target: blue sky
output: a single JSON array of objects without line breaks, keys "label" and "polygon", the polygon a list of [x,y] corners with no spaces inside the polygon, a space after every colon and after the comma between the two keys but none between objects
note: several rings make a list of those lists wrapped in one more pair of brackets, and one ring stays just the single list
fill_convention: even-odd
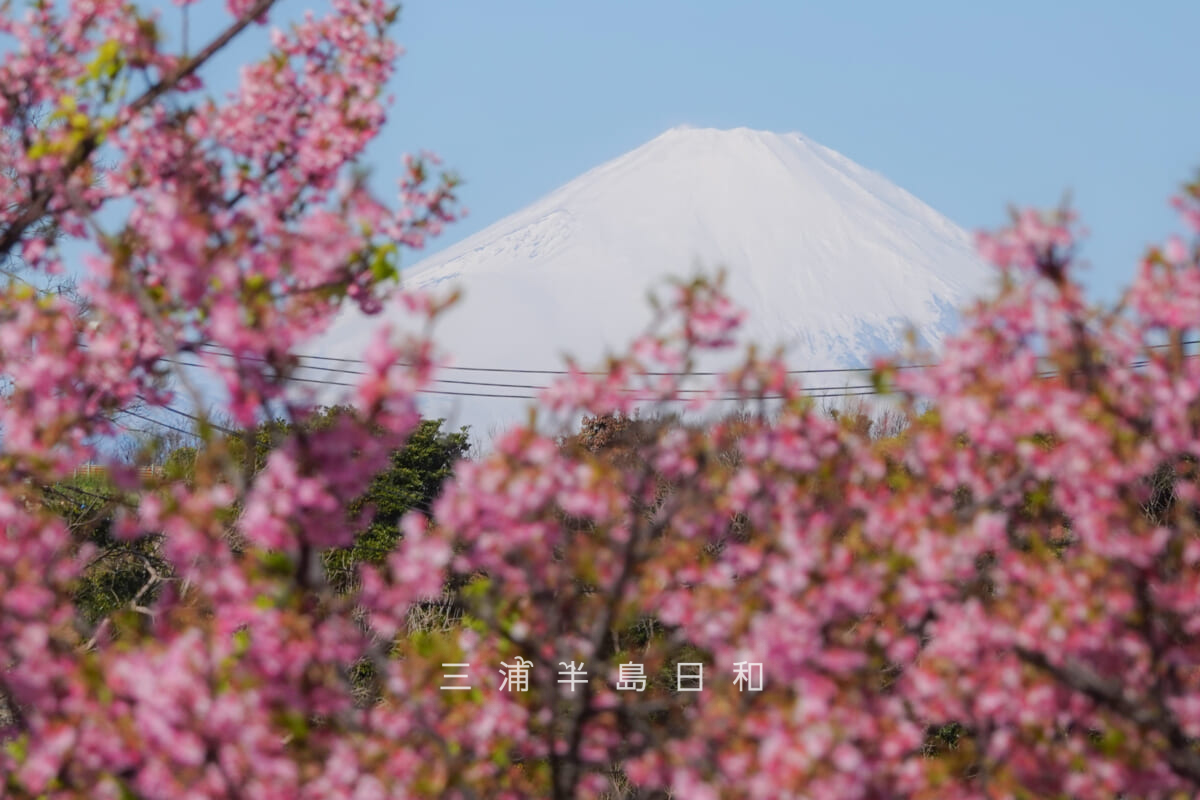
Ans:
[{"label": "blue sky", "polygon": [[392,120],[372,154],[378,173],[390,188],[402,150],[434,149],[467,180],[461,193],[472,215],[449,230],[435,249],[475,232],[607,159],[620,155],[676,124],[800,132],[881,173],[969,230],[1002,222],[1008,203],[1052,205],[1069,189],[1092,234],[1084,252],[1093,265],[1086,280],[1097,297],[1115,298],[1145,245],[1176,229],[1166,197],[1200,165],[1200,106],[1194,46],[1200,23],[1200,2],[865,2],[614,0],[602,3],[566,0],[408,0],[395,33],[408,50],[392,86],[397,99]]}]

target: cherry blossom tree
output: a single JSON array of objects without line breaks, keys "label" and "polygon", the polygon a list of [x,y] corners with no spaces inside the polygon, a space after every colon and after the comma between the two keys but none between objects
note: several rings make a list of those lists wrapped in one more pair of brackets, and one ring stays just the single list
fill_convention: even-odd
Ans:
[{"label": "cherry blossom tree", "polygon": [[[193,54],[168,49],[162,21],[127,4],[76,0],[8,8],[0,23],[11,44],[0,58],[1,257],[19,256],[36,275],[79,269],[79,299],[11,283],[0,297],[0,367],[7,383],[0,409],[0,782],[13,798],[755,797],[1190,797],[1200,788],[1200,365],[1188,346],[1200,323],[1200,251],[1181,237],[1148,252],[1118,308],[1090,306],[1075,275],[1076,224],[1068,213],[1023,213],[979,244],[1001,278],[998,294],[974,305],[934,366],[915,370],[881,359],[873,379],[911,412],[908,429],[885,441],[821,412],[782,359],[753,351],[707,396],[689,395],[692,417],[643,416],[597,437],[553,438],[532,424],[507,431],[486,457],[462,462],[432,512],[404,516],[398,548],[347,591],[327,581],[322,554],[352,545],[362,521],[347,511],[419,420],[415,395],[434,375],[438,354],[429,338],[381,335],[364,356],[368,368],[349,398],[360,412],[316,429],[298,424],[259,466],[202,418],[195,468],[176,480],[110,467],[120,496],[110,535],[145,546],[147,584],[123,607],[97,620],[82,617],[72,598],[100,554],[75,537],[48,494],[79,465],[100,458],[116,412],[201,399],[181,360],[205,363],[224,386],[223,414],[248,431],[264,419],[307,420],[317,409],[293,390],[298,352],[347,303],[377,312],[390,291],[399,249],[415,247],[455,215],[453,178],[436,184],[425,161],[411,161],[397,199],[381,201],[361,176],[363,149],[385,122],[384,86],[399,50],[388,36],[395,10],[371,0],[334,0],[327,11],[273,31],[268,50],[226,98],[208,94],[202,67],[245,29],[275,18],[272,0],[230,2],[226,29]],[[715,280],[675,284],[654,327],[598,370],[573,365],[540,399],[541,419],[613,418],[660,405],[678,410],[684,374],[704,351],[729,348],[742,317]],[[399,293],[394,307],[432,324],[449,299]],[[1200,186],[1175,200],[1191,236],[1200,233]],[[86,244],[85,264],[65,264],[66,238]],[[527,665],[527,682],[508,681],[510,665]],[[744,413],[720,415],[734,397]]]},{"label": "cherry blossom tree", "polygon": [[[395,275],[398,247],[415,247],[454,215],[453,179],[433,184],[425,161],[411,160],[394,204],[373,197],[356,165],[385,120],[384,88],[399,50],[387,33],[396,11],[382,3],[335,0],[327,12],[272,31],[269,52],[242,69],[239,87],[224,99],[206,94],[201,71],[233,39],[274,12],[272,0],[230,3],[226,28],[192,54],[168,48],[162,20],[129,4],[91,1],[6,6],[0,27],[8,39],[0,65],[4,197],[0,218],[0,256],[19,255],[33,277],[78,269],[89,308],[13,281],[0,299],[3,374],[0,516],[0,696],[4,700],[2,774],[6,797],[252,797],[343,796],[390,793],[404,766],[381,755],[391,734],[366,717],[347,690],[349,669],[381,646],[365,638],[349,600],[320,591],[320,550],[351,544],[354,528],[340,504],[359,493],[418,418],[412,392],[429,375],[428,345],[380,341],[357,397],[364,416],[285,443],[257,475],[213,438],[190,482],[159,486],[113,464],[111,472],[128,501],[113,521],[113,535],[130,541],[161,536],[157,554],[171,569],[156,570],[126,610],[89,627],[72,608],[73,588],[97,553],[73,540],[63,519],[49,512],[44,492],[80,464],[104,457],[95,443],[116,432],[112,414],[135,403],[151,409],[200,392],[179,365],[182,355],[210,366],[225,387],[227,415],[248,429],[265,417],[304,418],[310,410],[285,392],[296,361],[292,350],[320,330],[343,301],[377,309],[380,284]],[[85,264],[66,265],[60,246],[68,237],[85,246]],[[388,372],[400,358],[413,367]]]}]

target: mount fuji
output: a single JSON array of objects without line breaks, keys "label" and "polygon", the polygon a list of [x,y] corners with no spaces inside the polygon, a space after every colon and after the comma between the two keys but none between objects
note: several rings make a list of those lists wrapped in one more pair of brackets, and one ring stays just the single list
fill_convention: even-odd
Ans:
[{"label": "mount fuji", "polygon": [[[461,287],[464,298],[439,321],[435,339],[455,364],[497,371],[444,373],[440,377],[474,383],[439,384],[437,389],[478,394],[534,395],[533,389],[478,384],[543,385],[550,376],[512,373],[499,370],[560,369],[568,352],[587,364],[624,347],[652,319],[646,293],[666,288],[665,278],[725,268],[729,293],[749,314],[741,341],[783,346],[793,368],[852,368],[866,365],[874,355],[900,352],[911,329],[920,344],[935,351],[957,322],[957,308],[985,289],[990,274],[975,254],[967,233],[886,178],[797,133],[673,128],[640,147],[578,177],[542,199],[403,272],[401,284],[412,289]],[[486,434],[526,417],[527,400],[427,394],[423,411]],[[380,319],[402,324],[403,311],[388,308],[371,318],[353,310],[338,318],[316,344],[321,355],[358,359]]]}]

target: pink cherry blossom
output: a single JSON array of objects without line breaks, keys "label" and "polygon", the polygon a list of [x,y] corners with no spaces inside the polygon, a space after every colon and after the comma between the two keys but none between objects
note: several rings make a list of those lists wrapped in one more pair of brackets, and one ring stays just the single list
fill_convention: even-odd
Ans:
[{"label": "pink cherry blossom", "polygon": [[[227,390],[219,414],[245,428],[278,416],[301,424],[317,410],[294,389],[300,354],[347,303],[373,314],[385,307],[398,249],[418,247],[457,217],[454,177],[434,181],[435,155],[406,159],[396,198],[378,198],[361,177],[364,152],[390,114],[384,91],[401,48],[387,34],[395,13],[378,0],[337,0],[283,28],[270,0],[205,9],[225,27],[211,48],[173,49],[153,14],[109,0],[39,4],[0,19],[1,142],[0,256],[19,255],[34,280],[72,267],[46,225],[85,244],[78,301],[11,283],[0,292],[0,466],[0,775],[6,797],[151,798],[617,797],[659,791],[690,798],[1071,796],[1173,798],[1200,789],[1200,579],[1200,413],[1200,365],[1190,348],[1200,311],[1197,245],[1180,235],[1146,252],[1117,311],[1087,303],[1073,261],[1080,231],[1072,212],[1018,212],[1008,228],[979,236],[980,251],[1007,278],[996,296],[975,304],[929,368],[902,370],[886,356],[875,361],[875,381],[895,388],[909,427],[884,441],[817,409],[783,359],[754,352],[699,393],[687,368],[711,350],[729,350],[744,319],[717,279],[676,283],[645,334],[600,365],[574,363],[541,394],[540,413],[561,421],[624,419],[628,426],[606,443],[518,426],[498,435],[490,453],[460,464],[429,512],[404,515],[397,548],[338,591],[324,576],[323,553],[352,544],[363,523],[346,512],[419,421],[418,398],[445,359],[433,339],[380,329],[347,396],[359,411],[317,431],[294,426],[258,465],[208,427],[192,475],[170,481],[110,462],[113,542],[151,545],[150,579],[132,602],[93,624],[75,606],[79,579],[109,555],[52,511],[54,493],[137,413],[180,407],[191,391],[184,360],[209,367]],[[274,25],[229,95],[206,91],[206,60],[258,23]],[[696,412],[732,395],[758,411],[704,423],[628,414],[685,398]],[[432,333],[454,294],[399,293],[393,308]],[[528,692],[500,691],[500,663],[529,663]],[[1200,231],[1196,186],[1174,201],[1190,237]],[[441,691],[446,664],[468,664],[471,691]],[[620,667],[637,662],[649,680],[641,693],[617,688]],[[575,692],[557,683],[560,663],[584,663],[588,678]],[[761,691],[735,685],[734,664],[762,664]],[[703,668],[704,692],[682,691],[680,664]]]}]

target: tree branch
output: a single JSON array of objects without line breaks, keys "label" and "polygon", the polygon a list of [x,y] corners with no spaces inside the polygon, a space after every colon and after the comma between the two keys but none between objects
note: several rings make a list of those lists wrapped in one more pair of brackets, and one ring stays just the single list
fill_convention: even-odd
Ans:
[{"label": "tree branch", "polygon": [[[46,182],[30,196],[23,212],[0,233],[0,259],[7,257],[29,228],[46,216],[51,202],[60,188],[66,186],[74,172],[87,161],[99,146],[98,132],[91,132],[78,143],[54,178]],[[261,17],[275,4],[276,0],[258,0],[251,8],[215,38],[193,58],[188,59],[174,72],[149,88],[126,108],[126,116],[130,117],[144,110],[165,94],[177,87],[180,82],[194,74],[217,53],[253,22]]]},{"label": "tree branch", "polygon": [[1143,729],[1157,732],[1167,740],[1168,747],[1164,755],[1173,772],[1200,787],[1200,756],[1172,716],[1162,708],[1161,702],[1152,705],[1130,700],[1120,682],[1103,678],[1083,664],[1067,664],[1060,666],[1051,663],[1044,654],[1017,646],[1015,652],[1022,661],[1048,674],[1060,683],[1088,697],[1099,705],[1115,712]]}]

